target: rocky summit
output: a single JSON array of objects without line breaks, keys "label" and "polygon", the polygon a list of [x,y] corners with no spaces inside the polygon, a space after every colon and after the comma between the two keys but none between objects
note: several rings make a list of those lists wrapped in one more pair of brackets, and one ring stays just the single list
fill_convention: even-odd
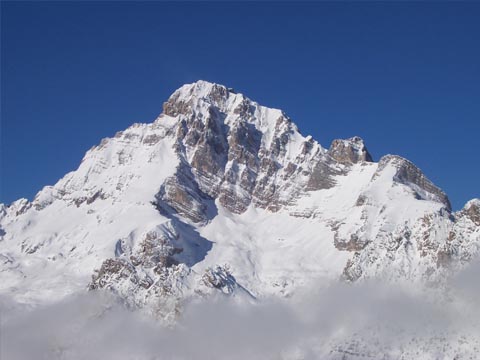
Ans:
[{"label": "rocky summit", "polygon": [[382,278],[394,283],[441,284],[453,273],[468,264],[478,253],[480,242],[480,199],[471,200],[461,211],[453,212],[447,195],[427,178],[413,163],[397,155],[384,155],[376,163],[360,137],[334,140],[329,148],[324,148],[310,136],[303,136],[289,117],[280,110],[264,107],[227,87],[203,81],[181,86],[163,105],[163,112],[151,123],[134,125],[88,150],[77,170],[67,174],[54,185],[43,188],[31,202],[23,198],[8,205],[0,205],[0,291],[23,303],[44,304],[79,291],[109,290],[133,308],[139,308],[165,321],[174,321],[187,301],[216,294],[253,300],[268,297],[289,297],[319,280],[357,282],[373,278]]}]

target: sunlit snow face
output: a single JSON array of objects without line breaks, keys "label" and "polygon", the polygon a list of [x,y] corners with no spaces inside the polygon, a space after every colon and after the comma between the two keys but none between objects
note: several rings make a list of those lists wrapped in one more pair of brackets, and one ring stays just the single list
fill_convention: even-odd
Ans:
[{"label": "sunlit snow face", "polygon": [[[414,293],[402,287],[370,282],[356,285],[340,285],[326,286],[319,284],[305,294],[283,301],[268,299],[254,303],[226,301],[224,297],[208,302],[199,301],[186,306],[182,316],[174,327],[164,327],[139,313],[126,310],[113,296],[101,292],[84,294],[47,307],[28,311],[4,298],[2,300],[2,355],[7,359],[85,359],[89,358],[114,359],[326,359],[336,359],[346,350],[360,354],[402,354],[408,356],[422,355],[426,360],[442,351],[447,356],[459,353],[472,355],[479,338],[480,311],[475,305],[480,293],[476,279],[472,274],[479,271],[477,262],[453,280],[447,295],[420,291]],[[453,345],[445,347],[446,340]]]}]

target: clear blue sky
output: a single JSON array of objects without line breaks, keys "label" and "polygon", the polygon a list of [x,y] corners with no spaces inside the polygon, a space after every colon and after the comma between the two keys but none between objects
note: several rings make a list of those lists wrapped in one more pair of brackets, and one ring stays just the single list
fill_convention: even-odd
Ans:
[{"label": "clear blue sky", "polygon": [[344,3],[224,3],[32,2],[1,2],[1,185],[0,202],[10,202],[20,197],[32,198],[44,185],[53,184],[67,172],[77,167],[86,150],[134,122],[150,122],[160,113],[163,101],[182,84],[202,79],[232,87],[264,105],[281,108],[294,120],[305,135],[310,134],[327,148],[333,139],[358,135],[363,137],[376,161],[387,152],[402,155],[417,164],[429,178],[446,191],[457,210],[469,199],[480,195],[480,3],[453,2],[431,3],[350,2]]}]

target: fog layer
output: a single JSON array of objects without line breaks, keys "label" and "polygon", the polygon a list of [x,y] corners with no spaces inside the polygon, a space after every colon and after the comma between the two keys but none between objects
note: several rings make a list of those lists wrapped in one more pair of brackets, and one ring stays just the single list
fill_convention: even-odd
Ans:
[{"label": "fog layer", "polygon": [[0,359],[44,359],[229,359],[359,359],[365,356],[388,359],[429,359],[474,358],[479,350],[480,311],[476,305],[480,296],[479,282],[480,264],[475,263],[454,278],[445,290],[415,290],[374,282],[353,285],[345,284],[328,285],[320,284],[289,299],[261,299],[254,303],[238,301],[229,297],[212,298],[185,305],[176,325],[169,328],[137,311],[128,310],[112,295],[100,292],[91,292],[77,295],[49,306],[28,309],[6,298],[1,299]]}]

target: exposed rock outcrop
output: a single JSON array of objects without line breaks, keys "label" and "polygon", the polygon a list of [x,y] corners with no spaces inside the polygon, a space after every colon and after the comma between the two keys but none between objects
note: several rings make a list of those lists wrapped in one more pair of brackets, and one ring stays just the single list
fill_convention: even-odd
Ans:
[{"label": "exposed rock outcrop", "polygon": [[[310,137],[305,138],[300,135],[295,125],[281,111],[264,108],[240,94],[234,94],[220,85],[198,82],[189,87],[183,88],[174,93],[164,105],[164,115],[174,116],[180,119],[177,126],[175,150],[186,166],[191,166],[191,173],[186,178],[180,169],[176,178],[184,178],[188,181],[176,181],[172,178],[162,191],[161,197],[180,213],[197,222],[206,220],[200,215],[205,209],[200,199],[196,199],[194,194],[200,192],[213,199],[218,199],[220,204],[233,213],[243,213],[251,203],[257,207],[276,211],[293,202],[302,192],[327,189],[335,185],[333,177],[347,171],[340,166],[346,162],[371,161],[371,157],[360,138],[356,137],[344,141],[338,140],[328,156],[326,151]],[[187,214],[186,208],[190,209],[190,215]]]},{"label": "exposed rock outcrop", "polygon": [[345,140],[341,139],[334,140],[331,145],[329,151],[328,149],[328,154],[337,161],[343,164],[354,164],[363,161],[371,162],[373,161],[372,157],[365,146],[363,141],[360,137],[356,136]]}]

